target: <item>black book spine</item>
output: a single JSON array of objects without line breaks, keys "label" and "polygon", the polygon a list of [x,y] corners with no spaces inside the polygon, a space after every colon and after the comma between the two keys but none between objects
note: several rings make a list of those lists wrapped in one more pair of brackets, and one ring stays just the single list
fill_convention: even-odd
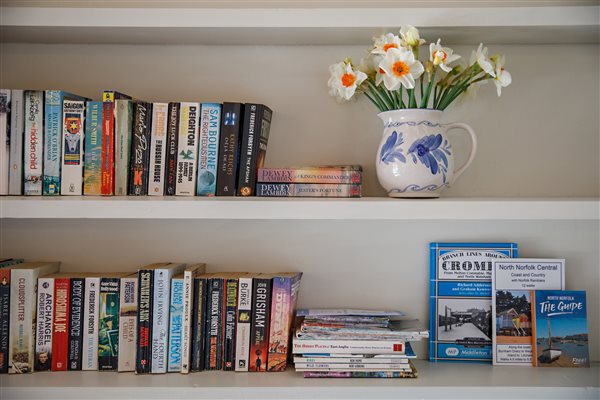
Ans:
[{"label": "black book spine", "polygon": [[137,334],[136,368],[135,372],[139,374],[151,373],[151,349],[153,301],[153,280],[154,270],[140,270],[138,273],[138,297]]},{"label": "black book spine", "polygon": [[170,196],[175,195],[176,175],[177,160],[178,138],[179,119],[180,103],[169,103],[168,116],[167,145],[166,159],[165,164],[166,168],[165,175],[165,181],[164,194]]},{"label": "black book spine", "polygon": [[0,271],[0,374],[4,374],[8,373],[9,347],[9,334],[10,330],[9,328],[10,314],[9,316],[10,308],[10,283],[11,271],[7,268],[1,268]]},{"label": "black book spine", "polygon": [[236,319],[237,309],[238,287],[238,279],[231,278],[226,280],[225,287],[225,330],[223,350],[223,369],[227,371],[231,371],[235,370],[236,332]]},{"label": "black book spine", "polygon": [[224,309],[223,304],[223,294],[224,278],[208,278],[207,309],[206,344],[206,361],[205,370],[221,370],[223,361],[222,353],[224,322],[223,313]]},{"label": "black book spine", "polygon": [[191,367],[192,371],[201,371],[205,369],[205,358],[206,324],[207,286],[207,278],[194,278],[194,294],[193,303],[194,305],[192,323],[192,354]]},{"label": "black book spine", "polygon": [[129,194],[139,196],[148,194],[149,165],[150,160],[151,130],[152,104],[143,102],[134,102],[133,128],[132,135],[130,167]]},{"label": "black book spine", "polygon": [[100,283],[100,310],[99,314],[98,353],[98,366],[99,370],[117,370],[118,366],[119,317],[120,315],[120,278],[101,278]]},{"label": "black book spine", "polygon": [[266,372],[269,340],[270,310],[271,298],[272,278],[254,278],[252,302],[252,323],[250,333],[250,342],[249,371],[254,372]]},{"label": "black book spine", "polygon": [[243,115],[244,105],[240,103],[223,103],[219,147],[216,196],[235,196],[236,191],[237,175],[239,159],[241,137],[241,127],[243,123]]},{"label": "black book spine", "polygon": [[241,196],[251,196],[254,188],[249,187],[252,173],[251,168],[252,161],[255,157],[256,151],[258,144],[256,138],[258,134],[257,129],[257,122],[260,116],[260,104],[246,104],[244,114],[244,120],[240,150],[240,154],[238,179],[236,195]]},{"label": "black book spine", "polygon": [[70,278],[70,302],[69,325],[68,352],[68,357],[67,370],[82,370],[83,327],[84,299],[85,282],[85,278]]}]

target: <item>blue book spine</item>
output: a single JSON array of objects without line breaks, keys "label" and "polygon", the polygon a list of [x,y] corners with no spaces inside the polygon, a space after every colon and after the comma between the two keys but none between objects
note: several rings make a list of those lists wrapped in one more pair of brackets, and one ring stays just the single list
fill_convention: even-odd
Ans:
[{"label": "blue book spine", "polygon": [[492,262],[496,259],[517,257],[517,243],[441,243],[430,243],[430,352],[429,357],[430,361],[469,361],[492,362],[492,331],[491,294]]},{"label": "blue book spine", "polygon": [[168,357],[168,372],[181,372],[181,355],[182,333],[183,309],[183,292],[184,280],[179,278],[173,278],[171,282],[170,316],[170,321]]},{"label": "blue book spine", "polygon": [[84,170],[83,191],[84,195],[101,195],[101,178],[102,156],[102,143],[103,137],[102,132],[103,110],[103,102],[87,102],[85,123],[84,150]]},{"label": "blue book spine", "polygon": [[45,90],[44,125],[44,148],[43,152],[44,156],[43,165],[43,195],[60,195],[61,171],[62,140],[63,130],[63,101],[65,97],[75,100],[82,100],[85,98],[59,90]]},{"label": "blue book spine", "polygon": [[198,175],[197,182],[197,196],[214,196],[216,192],[216,186],[218,162],[221,113],[221,105],[214,103],[203,103],[201,109],[199,149]]}]

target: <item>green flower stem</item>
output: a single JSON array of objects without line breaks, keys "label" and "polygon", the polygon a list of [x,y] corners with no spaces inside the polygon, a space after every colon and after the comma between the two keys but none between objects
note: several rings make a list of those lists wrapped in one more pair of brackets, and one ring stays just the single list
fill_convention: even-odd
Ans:
[{"label": "green flower stem", "polygon": [[433,71],[430,78],[427,88],[425,93],[423,93],[421,101],[420,108],[426,108],[428,104],[433,85],[433,84],[435,80],[435,76],[437,71],[437,67],[433,67]]},{"label": "green flower stem", "polygon": [[397,101],[399,105],[402,109],[406,108],[402,98],[403,94],[403,87],[401,86],[395,93],[397,100]]},{"label": "green flower stem", "polygon": [[374,97],[377,97],[385,107],[388,111],[394,109],[394,106],[385,95],[381,93],[375,84],[369,79],[365,80],[365,81],[369,87],[370,90]]},{"label": "green flower stem", "polygon": [[389,91],[382,86],[379,86],[378,89],[382,96],[383,96],[389,101],[387,102],[393,105],[392,109],[396,109],[400,108],[393,93]]},{"label": "green flower stem", "polygon": [[415,99],[414,93],[414,89],[407,89],[408,95],[409,95],[408,108],[417,108],[417,105]]},{"label": "green flower stem", "polygon": [[382,112],[385,111],[385,107],[377,100],[368,93],[365,91],[364,93],[367,98]]},{"label": "green flower stem", "polygon": [[450,90],[440,103],[438,109],[443,110],[449,106],[463,91],[467,89],[470,84],[471,77],[467,77],[457,85]]}]

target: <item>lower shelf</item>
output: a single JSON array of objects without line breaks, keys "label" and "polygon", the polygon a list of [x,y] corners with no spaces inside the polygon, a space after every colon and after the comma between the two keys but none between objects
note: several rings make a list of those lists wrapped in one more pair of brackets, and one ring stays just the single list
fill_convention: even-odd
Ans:
[{"label": "lower shelf", "polygon": [[598,399],[600,395],[600,365],[596,362],[590,369],[549,369],[521,367],[495,367],[480,364],[432,363],[418,359],[415,364],[419,372],[419,379],[304,379],[301,374],[291,370],[281,373],[261,373],[205,372],[187,375],[175,374],[137,376],[132,373],[78,372],[39,373],[24,375],[3,375],[0,379],[0,396],[3,400],[16,399],[86,399],[99,398],[122,399],[142,398],[149,399],[244,399],[345,399],[374,398],[383,399],[416,398],[476,399],[485,398],[574,399]]}]

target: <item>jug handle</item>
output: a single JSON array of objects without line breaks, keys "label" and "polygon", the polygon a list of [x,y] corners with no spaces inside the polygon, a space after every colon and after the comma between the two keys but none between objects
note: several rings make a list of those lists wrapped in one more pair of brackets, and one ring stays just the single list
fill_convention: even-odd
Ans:
[{"label": "jug handle", "polygon": [[468,125],[464,123],[450,123],[445,125],[447,130],[456,129],[462,129],[469,133],[470,137],[471,145],[471,150],[468,158],[466,162],[459,168],[455,170],[453,179],[450,185],[454,184],[454,183],[463,173],[470,165],[474,159],[477,149],[477,139],[474,130]]}]

